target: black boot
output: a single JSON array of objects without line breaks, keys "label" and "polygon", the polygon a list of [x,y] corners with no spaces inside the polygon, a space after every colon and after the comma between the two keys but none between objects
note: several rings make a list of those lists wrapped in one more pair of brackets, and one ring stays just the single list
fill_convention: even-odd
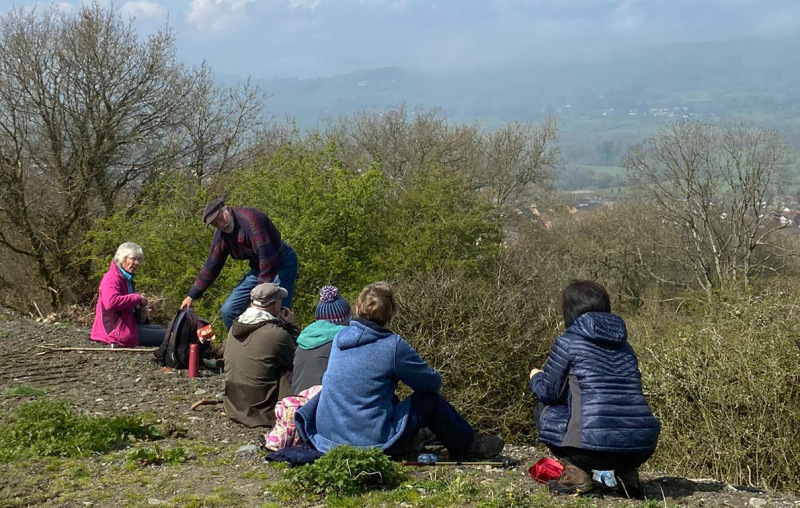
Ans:
[{"label": "black boot", "polygon": [[627,470],[618,472],[617,474],[618,490],[620,494],[633,499],[643,499],[643,491],[637,468]]},{"label": "black boot", "polygon": [[500,454],[504,447],[505,443],[500,437],[488,435],[478,435],[474,440],[468,449],[462,454],[458,455],[457,459],[466,460],[488,460]]}]

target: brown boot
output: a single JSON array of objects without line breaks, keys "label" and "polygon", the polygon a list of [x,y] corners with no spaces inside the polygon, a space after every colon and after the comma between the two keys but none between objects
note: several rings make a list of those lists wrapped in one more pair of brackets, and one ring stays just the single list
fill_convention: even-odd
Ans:
[{"label": "brown boot", "polygon": [[590,475],[572,464],[566,463],[563,471],[559,479],[548,482],[548,487],[551,492],[566,494],[580,494],[591,491],[595,486]]},{"label": "brown boot", "polygon": [[643,492],[637,468],[617,472],[618,493],[632,499],[643,499]]}]

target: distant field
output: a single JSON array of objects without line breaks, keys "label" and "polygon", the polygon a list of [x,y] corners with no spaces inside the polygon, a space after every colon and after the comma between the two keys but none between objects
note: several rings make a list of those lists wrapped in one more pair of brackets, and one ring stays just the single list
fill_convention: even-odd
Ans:
[{"label": "distant field", "polygon": [[592,170],[599,173],[604,173],[616,176],[624,176],[624,168],[617,166],[586,165],[584,164],[577,164],[573,165],[568,165],[568,168],[571,167],[575,168]]}]

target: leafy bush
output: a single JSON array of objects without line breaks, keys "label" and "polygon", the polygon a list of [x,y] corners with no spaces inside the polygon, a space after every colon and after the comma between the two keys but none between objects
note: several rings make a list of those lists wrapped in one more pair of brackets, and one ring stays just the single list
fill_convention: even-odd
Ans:
[{"label": "leafy bush", "polygon": [[[794,284],[770,280],[769,285],[749,294],[720,293],[711,305],[704,296],[684,292],[682,302],[653,302],[640,293],[642,304],[634,309],[615,300],[614,311],[623,315],[628,324],[631,343],[638,355],[646,394],[663,427],[657,452],[650,466],[681,476],[712,477],[739,484],[752,484],[769,488],[796,489],[800,484],[800,401],[800,341],[800,293]],[[478,430],[499,432],[513,441],[533,440],[536,436],[533,418],[534,400],[528,389],[527,370],[543,365],[555,337],[564,331],[560,313],[560,291],[571,277],[591,276],[577,257],[541,256],[543,250],[557,251],[556,245],[527,249],[519,245],[503,253],[493,275],[475,276],[464,271],[444,270],[396,282],[400,312],[391,326],[420,351],[420,355],[443,374],[445,396]],[[610,290],[619,289],[618,278],[611,274]]]},{"label": "leafy bush", "polygon": [[559,283],[547,281],[551,276],[533,267],[516,266],[514,259],[503,259],[490,275],[477,277],[464,270],[447,270],[406,279],[395,284],[401,311],[390,326],[417,349],[421,356],[442,374],[444,396],[480,431],[499,432],[505,436],[519,440],[530,437],[532,425],[532,400],[527,394],[527,374],[532,366],[541,366],[557,333],[559,318],[553,299],[558,293],[548,293],[544,288]]},{"label": "leafy bush", "polygon": [[66,402],[40,399],[20,406],[12,412],[7,422],[0,427],[0,460],[7,461],[43,456],[66,457],[83,456],[93,452],[102,453],[115,448],[125,447],[130,437],[146,440],[160,437],[153,426],[143,423],[139,417],[92,417],[81,414],[76,414]]},{"label": "leafy bush", "polygon": [[310,465],[285,470],[284,477],[296,489],[307,493],[319,495],[350,496],[360,494],[372,489],[396,487],[405,479],[401,465],[393,461],[378,448],[360,449],[347,446],[339,446]]},{"label": "leafy bush", "polygon": [[800,487],[800,372],[800,323],[797,318],[800,313],[800,295],[794,287],[782,287],[774,284],[763,293],[750,295],[722,294],[714,304],[702,303],[686,312],[637,316],[629,321],[633,345],[639,356],[645,388],[655,412],[663,424],[659,447],[652,463],[654,467],[679,475],[708,476],[739,484],[749,484],[770,488],[796,489]]},{"label": "leafy bush", "polygon": [[[498,251],[500,228],[487,205],[470,189],[465,176],[434,169],[407,182],[389,181],[377,163],[355,168],[346,166],[336,156],[336,146],[317,147],[287,146],[249,169],[235,171],[218,183],[231,205],[259,208],[271,216],[286,242],[296,250],[300,264],[293,307],[300,323],[311,322],[321,285],[336,284],[342,295],[352,300],[365,285],[378,280],[426,272],[444,267],[477,269],[490,263]],[[107,259],[96,266],[98,278],[106,269],[117,246],[124,241],[135,241],[144,249],[144,263],[137,274],[138,290],[166,297],[165,307],[176,308],[191,286],[206,257],[213,232],[203,227],[198,216],[212,194],[195,183],[167,174],[144,190],[137,206],[98,223],[89,236],[87,254],[94,259]],[[220,305],[249,268],[246,262],[229,262],[217,280],[196,305],[199,315],[216,320]]]},{"label": "leafy bush", "polygon": [[272,159],[232,175],[231,203],[258,208],[268,213],[280,231],[283,239],[296,251],[300,266],[295,293],[294,310],[303,323],[313,319],[313,311],[318,301],[320,287],[330,284],[337,285],[344,296],[352,297],[366,284],[380,276],[378,263],[385,245],[383,237],[386,226],[386,207],[388,183],[376,166],[369,166],[360,171],[346,167],[336,159],[333,147],[329,146],[318,150],[312,150],[301,147],[287,147],[279,151]]}]

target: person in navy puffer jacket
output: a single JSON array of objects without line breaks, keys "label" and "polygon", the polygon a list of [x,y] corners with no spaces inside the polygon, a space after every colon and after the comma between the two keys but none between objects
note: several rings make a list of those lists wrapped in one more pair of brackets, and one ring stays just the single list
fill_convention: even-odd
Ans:
[{"label": "person in navy puffer jacket", "polygon": [[591,470],[615,470],[621,491],[631,497],[641,497],[642,493],[637,469],[655,452],[661,425],[651,411],[643,392],[636,354],[628,342],[625,321],[611,312],[609,295],[602,285],[591,281],[574,281],[565,288],[562,295],[562,308],[566,332],[557,338],[543,370],[532,369],[530,387],[539,402],[535,413],[539,438],[564,465],[562,476],[549,484],[551,490],[563,493],[585,492],[594,489]]}]

